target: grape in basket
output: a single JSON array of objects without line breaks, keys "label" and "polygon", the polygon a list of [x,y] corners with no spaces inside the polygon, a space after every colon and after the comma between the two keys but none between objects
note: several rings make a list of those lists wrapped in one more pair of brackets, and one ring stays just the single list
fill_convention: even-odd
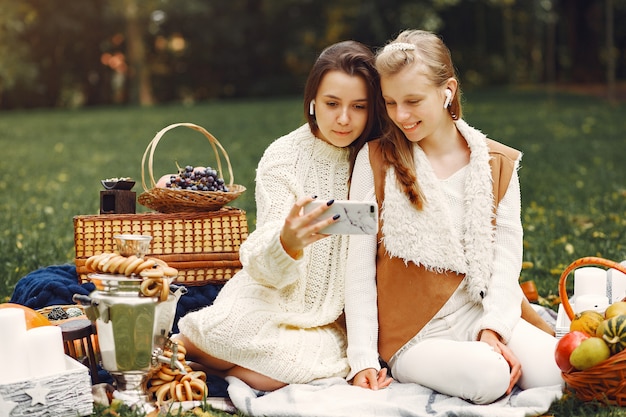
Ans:
[{"label": "grape in basket", "polygon": [[186,190],[201,191],[218,191],[227,192],[229,191],[223,179],[219,177],[217,171],[211,167],[195,167],[187,165],[184,169],[180,169],[178,174],[168,174],[161,177],[157,183],[157,187]]}]

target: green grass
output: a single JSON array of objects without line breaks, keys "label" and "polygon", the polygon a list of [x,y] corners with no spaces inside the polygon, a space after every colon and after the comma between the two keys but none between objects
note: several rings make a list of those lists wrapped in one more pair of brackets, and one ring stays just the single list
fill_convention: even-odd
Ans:
[{"label": "green grass", "polygon": [[[148,108],[103,108],[74,111],[52,110],[0,113],[0,147],[2,154],[0,175],[0,300],[10,295],[18,279],[39,267],[74,261],[73,215],[98,214],[100,205],[101,179],[127,176],[138,180],[134,189],[139,195],[143,190],[141,182],[142,156],[148,144],[159,130],[173,123],[190,122],[204,127],[219,140],[229,155],[237,184],[243,185],[248,189],[231,205],[247,210],[250,228],[254,229],[255,214],[254,191],[255,168],[264,150],[271,141],[301,124],[303,120],[297,100],[286,100],[210,103],[193,107],[171,106]],[[215,156],[207,139],[201,134],[188,128],[180,127],[166,133],[156,149],[154,164],[155,177],[176,171],[176,161],[181,165],[215,165]],[[145,207],[138,205],[138,211],[148,211]],[[225,180],[229,180],[225,167]]]},{"label": "green grass", "polygon": [[[261,101],[235,101],[206,103],[194,106],[161,106],[149,108],[116,107],[75,110],[47,110],[0,113],[0,194],[0,300],[6,300],[21,277],[40,267],[70,262],[74,259],[72,217],[81,214],[98,214],[100,179],[130,175],[138,181],[134,191],[141,192],[141,158],[146,147],[157,131],[172,123],[191,122],[203,126],[218,138],[229,154],[237,183],[247,187],[247,191],[231,204],[247,211],[250,230],[254,229],[254,176],[256,165],[263,151],[272,140],[300,125],[303,120],[300,101],[296,98]],[[522,271],[521,280],[534,280],[542,297],[558,294],[558,279],[565,267],[582,256],[599,256],[618,261],[626,260],[626,129],[625,106],[612,106],[594,98],[572,95],[547,95],[544,91],[469,91],[466,96],[465,119],[491,137],[523,151],[524,155],[520,176],[522,187],[522,213],[525,232],[525,259],[531,266]],[[156,176],[174,171],[176,164],[211,165],[215,159],[207,140],[198,133],[182,127],[166,134],[157,148],[154,166]],[[622,415],[619,409],[597,409],[568,399],[555,405],[551,411],[556,416]]]}]

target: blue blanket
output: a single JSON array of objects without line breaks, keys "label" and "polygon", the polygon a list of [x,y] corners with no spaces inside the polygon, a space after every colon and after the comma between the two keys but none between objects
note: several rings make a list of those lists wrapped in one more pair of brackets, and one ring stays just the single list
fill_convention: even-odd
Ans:
[{"label": "blue blanket", "polygon": [[[23,305],[36,310],[49,306],[60,305],[70,305],[75,304],[72,299],[74,294],[88,295],[96,289],[92,283],[80,283],[75,265],[71,264],[65,264],[45,267],[29,273],[18,281],[9,302]],[[177,334],[178,330],[177,324],[179,319],[187,313],[212,304],[223,285],[187,286],[187,293],[180,298],[177,304],[176,314],[172,331]],[[226,390],[227,384],[223,379],[209,375],[207,380],[211,396],[227,396]],[[107,380],[101,376],[100,380]]]}]

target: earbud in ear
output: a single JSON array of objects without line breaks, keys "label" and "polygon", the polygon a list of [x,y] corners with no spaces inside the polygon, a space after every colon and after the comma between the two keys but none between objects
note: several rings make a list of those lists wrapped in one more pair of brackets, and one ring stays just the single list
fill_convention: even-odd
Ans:
[{"label": "earbud in ear", "polygon": [[315,113],[314,109],[315,103],[315,99],[311,100],[309,107],[309,113],[312,117]]},{"label": "earbud in ear", "polygon": [[446,100],[444,101],[443,108],[445,109],[449,107],[452,99],[452,93],[451,89],[447,88],[445,91]]}]

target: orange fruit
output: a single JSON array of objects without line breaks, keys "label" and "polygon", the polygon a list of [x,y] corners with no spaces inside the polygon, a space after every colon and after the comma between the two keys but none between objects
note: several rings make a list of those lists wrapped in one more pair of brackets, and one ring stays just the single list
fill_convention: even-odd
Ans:
[{"label": "orange fruit", "polygon": [[52,325],[52,323],[42,314],[28,307],[19,304],[13,303],[0,303],[0,309],[7,308],[15,308],[23,310],[25,314],[26,324],[27,330],[35,327],[46,326]]}]

